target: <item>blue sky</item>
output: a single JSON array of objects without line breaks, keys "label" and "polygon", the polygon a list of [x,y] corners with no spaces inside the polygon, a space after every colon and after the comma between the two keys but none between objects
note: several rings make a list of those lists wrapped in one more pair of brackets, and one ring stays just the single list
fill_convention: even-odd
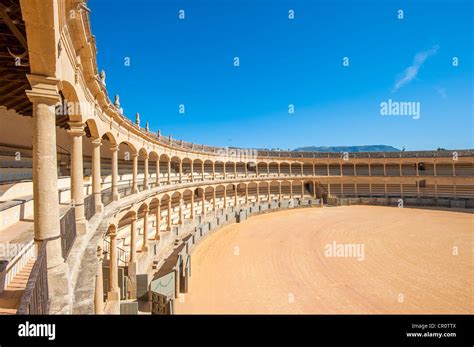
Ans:
[{"label": "blue sky", "polygon": [[[99,69],[106,69],[108,95],[119,94],[124,113],[133,120],[139,111],[143,123],[148,119],[151,130],[180,139],[210,145],[285,149],[311,145],[317,146],[383,144],[411,150],[446,148],[473,148],[473,51],[474,20],[472,0],[419,0],[415,1],[375,0],[350,1],[333,0],[135,0],[89,0],[93,33],[97,40]],[[380,103],[390,100],[404,102],[420,102],[421,113],[419,120],[409,116],[380,116]],[[185,10],[185,20],[180,20],[177,14],[180,9]],[[294,20],[287,19],[289,9],[294,10]],[[234,67],[234,57],[240,57],[240,67]],[[287,113],[290,103],[296,108],[294,114]],[[459,65],[453,68],[452,57],[458,57]],[[349,57],[349,66],[343,67],[343,57]],[[185,105],[185,114],[179,114],[179,104]],[[401,8],[404,19],[396,18]],[[130,60],[130,67],[125,64],[127,56]]]}]

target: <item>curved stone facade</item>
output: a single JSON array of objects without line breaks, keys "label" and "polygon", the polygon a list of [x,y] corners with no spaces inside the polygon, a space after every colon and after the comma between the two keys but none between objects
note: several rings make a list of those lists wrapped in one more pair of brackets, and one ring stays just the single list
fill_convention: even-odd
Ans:
[{"label": "curved stone facade", "polygon": [[[3,196],[7,202],[32,193],[34,239],[38,244],[47,241],[47,254],[50,283],[51,312],[76,313],[119,312],[119,300],[135,299],[141,293],[143,282],[149,285],[154,275],[170,264],[176,279],[186,280],[186,268],[182,263],[195,243],[210,230],[253,214],[278,209],[334,203],[335,198],[351,198],[352,203],[365,203],[406,204],[474,208],[474,150],[373,153],[328,153],[261,151],[249,149],[219,148],[177,140],[154,133],[140,125],[138,115],[134,124],[122,112],[118,98],[112,103],[107,93],[104,76],[97,69],[95,39],[90,30],[89,15],[85,3],[74,0],[44,1],[18,1],[26,30],[30,71],[25,91],[33,113],[27,114],[17,105],[0,108],[0,116],[5,125],[1,131],[5,153],[20,153],[32,163],[28,167],[5,167]],[[73,210],[77,236],[68,255],[64,258],[64,231],[60,223],[66,210]],[[15,226],[15,211],[10,206],[4,210],[3,228]],[[12,131],[19,123],[28,134],[22,138]],[[175,298],[184,290],[176,280]],[[20,181],[27,177],[31,171],[32,184]]]}]

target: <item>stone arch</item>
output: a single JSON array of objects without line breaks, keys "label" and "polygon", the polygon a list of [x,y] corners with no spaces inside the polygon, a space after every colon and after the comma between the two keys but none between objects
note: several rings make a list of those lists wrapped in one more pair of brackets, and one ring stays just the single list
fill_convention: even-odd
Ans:
[{"label": "stone arch", "polygon": [[95,139],[102,138],[98,129],[95,119],[91,118],[85,122],[86,127],[89,129],[89,133],[92,138]]},{"label": "stone arch", "polygon": [[64,108],[61,114],[62,117],[68,117],[69,122],[78,122],[83,123],[85,119],[93,118],[94,114],[85,114],[85,112],[92,108],[90,107],[83,108],[81,103],[79,102],[79,98],[75,89],[68,81],[63,80],[59,85],[59,91],[64,97],[67,104],[60,105]]}]

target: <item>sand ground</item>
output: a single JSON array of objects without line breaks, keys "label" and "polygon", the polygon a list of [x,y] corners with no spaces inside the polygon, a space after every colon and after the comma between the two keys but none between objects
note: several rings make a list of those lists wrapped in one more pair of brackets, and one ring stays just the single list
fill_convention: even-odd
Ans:
[{"label": "sand ground", "polygon": [[[253,217],[243,223],[230,225],[210,235],[195,248],[192,254],[192,273],[188,292],[174,306],[177,313],[473,313],[473,287],[474,277],[473,252],[474,214],[447,211],[371,206],[343,206],[282,211]],[[364,259],[351,256],[333,257],[326,256],[326,244],[353,244],[364,245]]]}]

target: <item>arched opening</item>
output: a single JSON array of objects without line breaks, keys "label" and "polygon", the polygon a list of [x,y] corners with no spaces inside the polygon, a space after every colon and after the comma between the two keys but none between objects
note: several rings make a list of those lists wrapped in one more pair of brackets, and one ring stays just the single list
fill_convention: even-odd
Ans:
[{"label": "arched opening", "polygon": [[203,181],[204,179],[204,175],[203,177],[204,171],[204,163],[203,161],[199,159],[195,159],[192,164],[193,166],[193,175],[192,180],[195,181]]},{"label": "arched opening", "polygon": [[213,169],[214,165],[212,161],[210,160],[205,160],[204,163],[204,180],[212,180],[213,178]]},{"label": "arched opening", "polygon": [[268,175],[268,163],[263,162],[259,162],[257,166],[258,166],[258,173],[259,177],[267,177]]},{"label": "arched opening", "polygon": [[226,178],[228,179],[232,179],[236,177],[235,174],[235,163],[233,162],[226,162],[225,166]]},{"label": "arched opening", "polygon": [[285,162],[281,162],[283,163],[280,163],[280,176],[290,176],[290,164]]},{"label": "arched opening", "polygon": [[159,158],[159,163],[160,179],[160,183],[165,184],[169,184],[171,179],[169,167],[170,165],[170,159],[166,154],[162,154]]},{"label": "arched opening", "polygon": [[313,176],[313,165],[308,163],[304,163],[303,166],[303,175],[308,176]]},{"label": "arched opening", "polygon": [[302,168],[303,164],[301,163],[291,163],[291,176],[301,176],[302,174]]},{"label": "arched opening", "polygon": [[269,162],[269,176],[273,177],[277,177],[279,172],[279,164],[275,162],[271,162],[270,164]]},{"label": "arched opening", "polygon": [[190,182],[192,177],[193,166],[192,161],[190,158],[184,158],[182,161],[182,177],[181,182]]}]

